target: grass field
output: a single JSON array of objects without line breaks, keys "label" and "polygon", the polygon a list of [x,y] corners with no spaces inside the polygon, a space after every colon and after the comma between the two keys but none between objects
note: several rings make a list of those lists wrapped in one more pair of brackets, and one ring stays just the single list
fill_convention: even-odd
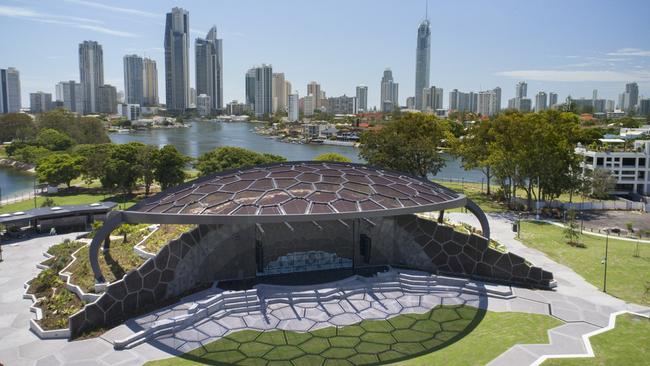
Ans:
[{"label": "grass field", "polygon": [[628,314],[617,316],[616,327],[612,330],[592,337],[591,341],[595,354],[595,358],[557,359],[551,359],[544,362],[542,366],[595,366],[618,365],[648,365],[650,362],[650,320],[640,317]]},{"label": "grass field", "polygon": [[284,364],[297,366],[304,365],[358,365],[382,362],[397,362],[401,365],[428,365],[433,364],[482,365],[490,361],[516,343],[548,343],[546,330],[562,324],[559,320],[547,316],[518,313],[492,313],[465,306],[443,306],[423,314],[403,314],[385,321],[366,321],[353,325],[338,328],[332,327],[305,333],[286,331],[259,332],[250,330],[236,332],[182,356],[146,363],[150,366],[216,364]]},{"label": "grass field", "polygon": [[[592,284],[601,289],[603,288],[604,265],[602,264],[605,254],[605,238],[588,235],[582,235],[579,240],[585,244],[587,248],[581,248],[568,245],[562,228],[551,224],[531,222],[523,222],[521,232],[522,241],[529,247],[537,249],[543,252],[558,263],[568,266]],[[650,305],[650,294],[647,287],[650,287],[650,245],[646,244],[639,245],[639,257],[634,257],[636,242],[617,240],[610,237],[608,253],[607,290],[609,294],[630,302],[645,305]]]},{"label": "grass field", "polygon": [[[36,207],[41,207],[46,198],[46,197],[53,198],[55,206],[87,204],[106,201],[110,201],[118,203],[122,207],[129,207],[136,203],[133,197],[115,196],[107,195],[99,193],[83,193],[79,194],[59,194],[44,196],[38,196],[36,199]],[[19,211],[26,211],[35,208],[34,199],[8,204],[0,207],[0,213],[7,213]]]}]

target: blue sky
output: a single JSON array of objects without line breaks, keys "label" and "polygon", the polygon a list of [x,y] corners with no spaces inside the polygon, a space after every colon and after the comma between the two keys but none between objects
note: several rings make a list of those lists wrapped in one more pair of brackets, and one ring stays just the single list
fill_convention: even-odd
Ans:
[{"label": "blue sky", "polygon": [[[400,103],[414,93],[415,55],[417,25],[424,18],[425,0],[337,0],[317,1],[282,0],[154,1],[46,0],[0,0],[0,68],[14,66],[20,70],[24,107],[29,104],[28,93],[40,90],[53,93],[55,82],[79,78],[77,46],[82,40],[95,40],[103,44],[105,82],[123,88],[122,56],[133,53],[150,56],[158,62],[160,97],[164,103],[164,63],[163,50],[164,14],[174,6],[184,7],[190,12],[191,39],[191,84],[194,85],[193,58],[193,39],[204,34],[214,23],[224,44],[224,86],[225,102],[244,99],[244,72],[254,64],[271,63],[275,72],[282,72],[302,96],[310,80],[318,81],[329,96],[353,95],[357,84],[369,85],[369,105],[378,105],[380,79],[384,68],[390,67],[399,86]],[[429,16],[432,26],[431,84],[445,88],[445,106],[449,91],[454,88],[464,91],[503,87],[503,104],[514,95],[514,86],[518,80],[527,80],[529,97],[541,90],[558,92],[562,100],[568,95],[590,97],[593,88],[597,88],[601,98],[616,99],[627,81],[638,81],[641,94],[650,97],[650,0],[591,1],[557,0],[536,1],[508,0],[441,1],[429,0]]]}]

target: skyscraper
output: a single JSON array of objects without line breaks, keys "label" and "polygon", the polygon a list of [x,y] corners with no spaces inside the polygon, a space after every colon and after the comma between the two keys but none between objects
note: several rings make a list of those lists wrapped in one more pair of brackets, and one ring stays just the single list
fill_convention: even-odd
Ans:
[{"label": "skyscraper", "polygon": [[289,94],[288,101],[288,118],[290,122],[294,122],[299,120],[299,96],[297,92],[293,94]]},{"label": "skyscraper", "polygon": [[541,91],[536,95],[535,102],[535,111],[537,112],[545,110],[548,108],[547,103],[547,95],[545,92]]},{"label": "skyscraper", "polygon": [[157,70],[156,61],[148,58],[143,58],[143,105],[148,106],[153,106],[158,105],[159,101],[158,96],[158,75]]},{"label": "skyscraper", "polygon": [[549,95],[549,100],[548,104],[549,108],[553,107],[553,106],[557,105],[558,101],[558,94],[554,92],[550,92]]},{"label": "skyscraper", "polygon": [[189,13],[182,8],[174,7],[171,12],[166,14],[165,38],[164,42],[165,56],[166,107],[168,111],[175,113],[184,112],[188,107],[190,103],[189,70]]},{"label": "skyscraper", "polygon": [[516,83],[516,92],[515,97],[518,98],[523,98],[527,97],[527,83],[523,81]]},{"label": "skyscraper", "polygon": [[21,92],[19,71],[12,67],[5,69],[0,69],[0,114],[13,113],[19,112],[22,106],[21,99]]},{"label": "skyscraper", "polygon": [[[117,114],[117,91],[115,87],[110,85],[102,85],[97,88],[98,101],[97,104],[97,113],[113,114]],[[138,103],[132,103],[135,104],[140,104]]]},{"label": "skyscraper", "polygon": [[198,95],[205,94],[210,97],[211,110],[215,111],[219,111],[223,109],[223,70],[222,47],[222,40],[217,38],[217,29],[214,25],[207,34],[205,39],[197,38],[195,42],[196,70],[196,91]]},{"label": "skyscraper", "polygon": [[126,55],[123,57],[124,71],[124,79],[125,103],[130,104],[143,104],[144,99],[143,94],[144,81],[143,80],[144,74],[142,57],[135,55]]},{"label": "skyscraper", "polygon": [[323,98],[320,84],[314,81],[311,81],[307,86],[307,94],[309,95],[313,95],[315,99],[314,100],[314,109],[318,109],[322,106],[321,99]]},{"label": "skyscraper", "polygon": [[84,106],[83,111],[84,114],[97,113],[97,102],[98,104],[97,91],[98,87],[104,84],[103,59],[103,51],[102,46],[95,41],[85,41],[79,45],[79,56],[80,82],[82,89]]},{"label": "skyscraper", "polygon": [[423,101],[423,89],[429,87],[430,67],[430,38],[431,34],[429,21],[425,18],[420,24],[418,28],[416,55],[415,95],[415,109],[420,110],[424,110]]},{"label": "skyscraper", "polygon": [[638,103],[639,95],[638,85],[635,81],[631,83],[627,83],[625,87],[625,101],[622,109],[628,112],[636,109]]},{"label": "skyscraper", "polygon": [[255,68],[255,114],[257,117],[261,117],[265,115],[270,115],[272,112],[272,66],[270,65],[262,64],[261,66]]},{"label": "skyscraper", "polygon": [[387,68],[384,72],[381,81],[380,103],[380,107],[382,112],[391,112],[395,108],[399,108],[398,89],[398,83],[394,82],[392,73],[391,69]]},{"label": "skyscraper", "polygon": [[273,113],[281,112],[285,112],[287,109],[287,93],[285,89],[286,85],[285,80],[284,73],[273,73],[272,78],[272,86],[273,92],[272,109]]},{"label": "skyscraper", "polygon": [[72,112],[83,113],[84,104],[83,95],[83,90],[81,84],[74,82],[76,81],[71,80],[66,82],[59,82],[56,86],[56,97],[57,101],[62,101],[64,108]]},{"label": "skyscraper", "polygon": [[499,113],[501,104],[501,89],[502,88],[498,87],[492,90],[482,91],[478,92],[477,105],[477,113],[478,113],[484,116],[491,116]]},{"label": "skyscraper", "polygon": [[432,86],[429,88],[424,88],[422,94],[422,100],[421,111],[435,111],[443,108],[443,89]]},{"label": "skyscraper", "polygon": [[356,95],[358,106],[358,111],[361,112],[367,112],[368,110],[367,99],[368,91],[368,87],[365,85],[360,85],[356,87]]},{"label": "skyscraper", "polygon": [[252,68],[247,71],[245,78],[245,92],[246,96],[245,101],[246,107],[251,111],[255,112],[255,104],[256,82],[256,68]]},{"label": "skyscraper", "polygon": [[52,96],[50,93],[46,93],[41,91],[34,93],[30,93],[30,113],[40,113],[48,111],[51,109],[52,100]]}]

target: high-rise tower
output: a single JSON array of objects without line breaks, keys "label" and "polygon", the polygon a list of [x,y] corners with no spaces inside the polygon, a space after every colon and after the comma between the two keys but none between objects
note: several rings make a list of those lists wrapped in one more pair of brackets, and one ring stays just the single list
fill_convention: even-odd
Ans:
[{"label": "high-rise tower", "polygon": [[124,80],[125,102],[128,104],[143,104],[143,88],[144,84],[143,79],[144,74],[143,67],[143,58],[137,55],[126,55],[123,57],[124,71]]},{"label": "high-rise tower", "polygon": [[98,97],[97,91],[99,86],[104,85],[103,60],[103,51],[102,46],[95,41],[85,41],[79,45],[79,57],[80,83],[82,87],[83,99],[84,105],[83,114],[97,113]]},{"label": "high-rise tower", "polygon": [[217,38],[217,29],[214,25],[208,33],[205,39],[197,38],[195,42],[196,70],[196,89],[197,95],[205,94],[210,97],[211,110],[223,110],[223,79],[222,40]]},{"label": "high-rise tower", "polygon": [[418,28],[416,54],[416,64],[415,87],[415,108],[418,110],[423,110],[423,89],[429,87],[430,69],[430,37],[431,39],[430,23],[428,19],[424,19],[420,24]]},{"label": "high-rise tower", "polygon": [[165,56],[166,107],[168,111],[175,112],[183,112],[188,108],[190,96],[189,77],[189,13],[182,8],[174,7],[171,12],[166,14],[165,38],[164,42]]}]

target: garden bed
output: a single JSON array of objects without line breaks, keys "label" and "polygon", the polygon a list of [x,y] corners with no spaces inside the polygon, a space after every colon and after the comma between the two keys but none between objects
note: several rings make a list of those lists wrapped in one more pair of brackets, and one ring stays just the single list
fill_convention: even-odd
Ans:
[{"label": "garden bed", "polygon": [[83,308],[84,302],[66,288],[66,283],[59,277],[59,272],[69,264],[72,260],[72,253],[76,251],[85,244],[81,242],[67,240],[62,243],[52,246],[47,252],[51,257],[40,264],[48,267],[39,273],[37,277],[29,281],[26,291],[27,296],[35,301],[33,307],[40,309],[40,312],[36,311],[37,315],[36,322],[41,329],[46,331],[68,329],[68,317],[75,313]]},{"label": "garden bed", "polygon": [[198,226],[194,225],[180,225],[162,224],[154,232],[143,240],[138,246],[145,251],[154,255],[170,241],[175,239],[184,233],[192,230]]},{"label": "garden bed", "polygon": [[[135,253],[133,248],[143,237],[147,235],[146,224],[143,228],[138,226],[128,234],[126,243],[123,238],[111,240],[109,251],[100,251],[99,256],[99,263],[102,271],[107,282],[112,282],[120,279],[131,270],[140,266],[145,260]],[[71,275],[71,282],[80,287],[84,292],[91,293],[95,293],[95,280],[89,259],[89,247],[83,247],[76,254],[77,259],[66,269]]]}]

